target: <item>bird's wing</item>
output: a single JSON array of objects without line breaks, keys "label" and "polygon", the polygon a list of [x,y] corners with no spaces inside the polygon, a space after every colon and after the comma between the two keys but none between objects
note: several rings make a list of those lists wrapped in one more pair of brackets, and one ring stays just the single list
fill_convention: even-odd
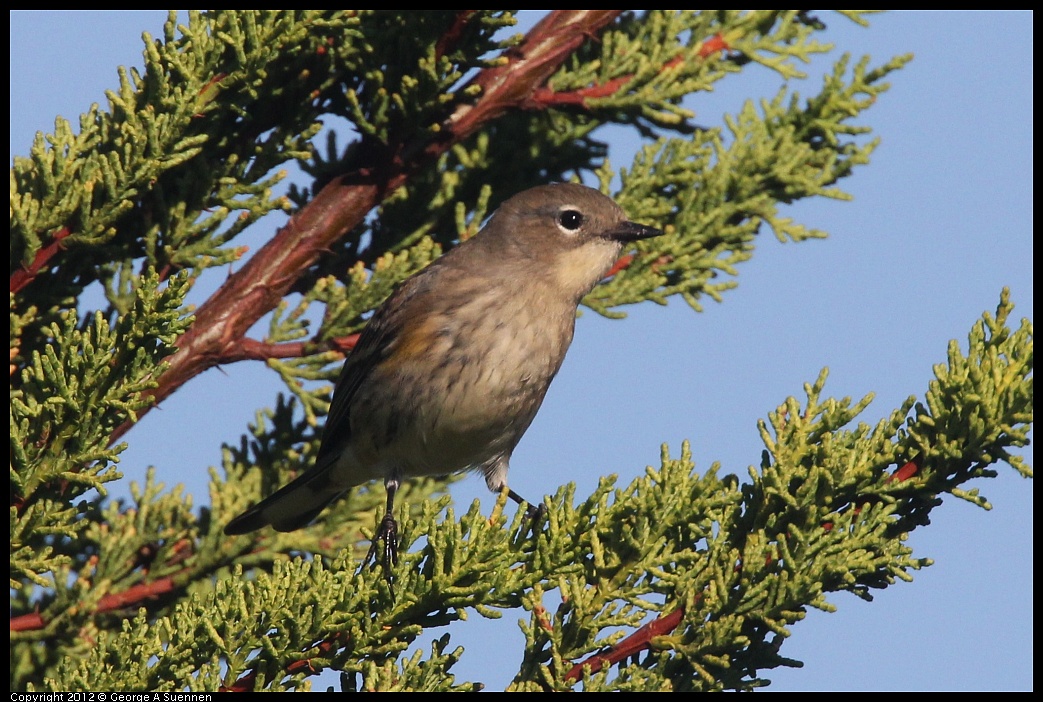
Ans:
[{"label": "bird's wing", "polygon": [[352,435],[350,412],[359,388],[370,378],[374,368],[387,358],[394,351],[394,343],[415,321],[409,316],[409,300],[429,289],[431,276],[438,265],[437,261],[423,271],[404,282],[376,311],[363,330],[355,347],[347,357],[335,387],[325,426],[322,442],[317,457],[317,465],[322,465],[327,454],[339,452]]}]

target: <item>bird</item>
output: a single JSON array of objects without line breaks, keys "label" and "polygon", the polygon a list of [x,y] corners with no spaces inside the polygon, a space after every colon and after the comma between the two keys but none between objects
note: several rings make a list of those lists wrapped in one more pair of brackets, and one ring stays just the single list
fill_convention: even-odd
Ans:
[{"label": "bird", "polygon": [[374,313],[347,357],[335,387],[315,464],[291,482],[228,522],[223,531],[228,535],[242,535],[269,526],[280,532],[292,532],[311,523],[326,507],[354,487],[382,479],[386,490],[386,510],[364,563],[375,556],[378,540],[384,543],[383,564],[386,578],[398,560],[398,525],[392,513],[395,494],[404,479],[469,471],[482,473],[491,492],[503,492],[537,518],[542,514],[507,486],[507,476],[512,453],[533,420],[572,342],[578,305],[612,267],[630,242],[662,235],[662,230],[630,221],[621,207],[600,191],[575,183],[555,183],[530,188],[505,200],[473,237],[466,239],[401,284]]}]

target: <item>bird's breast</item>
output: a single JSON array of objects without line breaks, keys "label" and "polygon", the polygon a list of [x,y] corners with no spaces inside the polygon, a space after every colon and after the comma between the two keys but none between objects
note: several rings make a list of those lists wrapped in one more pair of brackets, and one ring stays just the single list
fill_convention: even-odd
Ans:
[{"label": "bird's breast", "polygon": [[402,330],[370,377],[374,381],[361,388],[352,412],[353,436],[373,437],[369,453],[384,460],[390,452],[411,465],[411,471],[436,474],[450,472],[485,462],[497,454],[510,453],[534,417],[572,339],[575,309],[555,309],[537,300],[505,296],[502,289],[482,291],[444,305]]}]

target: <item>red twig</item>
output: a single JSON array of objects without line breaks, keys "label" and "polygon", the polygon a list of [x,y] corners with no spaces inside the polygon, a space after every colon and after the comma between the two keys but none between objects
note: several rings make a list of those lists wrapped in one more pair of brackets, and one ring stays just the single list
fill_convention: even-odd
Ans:
[{"label": "red twig", "polygon": [[[615,94],[633,79],[633,74],[612,79],[604,83],[570,91],[556,92],[546,87],[542,87],[536,90],[533,95],[533,102],[541,107],[564,106],[577,105],[587,107],[587,100],[607,97]],[[702,43],[698,50],[697,55],[704,59],[719,51],[723,52],[731,48],[720,33],[714,35]],[[663,64],[660,71],[665,71],[681,65],[685,60],[685,55],[679,55]]]},{"label": "red twig", "polygon": [[[137,604],[143,601],[174,592],[178,587],[174,576],[167,576],[148,583],[137,585],[120,592],[104,596],[99,600],[95,613],[102,613],[124,608]],[[16,632],[42,629],[46,623],[40,613],[33,613],[10,618],[10,632]]]},{"label": "red twig", "polygon": [[589,666],[591,674],[598,672],[606,666],[610,666],[635,655],[654,646],[653,638],[672,632],[681,623],[685,609],[681,607],[644,625],[604,653],[594,654],[584,661],[573,666],[565,676],[565,681],[574,682],[579,680],[584,672],[584,666]]},{"label": "red twig", "polygon": [[23,615],[12,617],[10,621],[10,632],[17,632],[42,629],[45,624],[43,617],[37,612]]},{"label": "red twig", "polygon": [[903,482],[911,478],[917,474],[921,466],[920,465],[923,461],[922,455],[908,462],[898,469],[888,478],[888,482]]},{"label": "red twig", "polygon": [[10,293],[17,293],[32,281],[40,271],[60,250],[64,249],[63,240],[72,234],[68,227],[63,227],[52,236],[50,243],[38,250],[30,266],[23,266],[14,272],[10,278]]},{"label": "red twig", "polygon": [[140,602],[149,599],[173,592],[178,587],[173,576],[167,576],[148,583],[133,586],[124,591],[107,595],[100,599],[97,612],[105,612],[126,607]]},{"label": "red twig", "polygon": [[[250,670],[235,681],[233,685],[220,687],[218,692],[252,692],[256,682],[257,670]],[[319,655],[327,654],[342,645],[343,635],[338,634],[315,645]],[[287,674],[292,675],[307,670],[315,674],[322,671],[316,670],[309,659],[294,661],[286,667]]]},{"label": "red twig", "polygon": [[[892,474],[888,476],[886,482],[903,482],[915,476],[920,469],[923,462],[922,454],[916,457],[899,468]],[[834,527],[834,522],[824,522],[822,526],[824,530],[831,531]],[[859,514],[861,510],[861,504],[853,506],[854,514]]]},{"label": "red twig", "polygon": [[273,344],[247,338],[242,340],[235,349],[231,349],[226,355],[225,362],[231,362],[243,360],[265,360],[277,358],[297,358],[307,355],[316,353],[323,347],[345,354],[355,347],[360,334],[356,333],[347,336],[331,340],[318,345],[313,342],[292,342]]},{"label": "red twig", "polygon": [[450,49],[458,43],[471,19],[477,10],[460,10],[456,16],[452,26],[441,36],[436,44],[435,51],[436,58],[440,58],[446,55]]},{"label": "red twig", "polygon": [[635,257],[633,254],[628,254],[619,258],[607,272],[603,277],[606,279],[611,277],[628,267],[633,261]]},{"label": "red twig", "polygon": [[556,92],[548,88],[540,88],[533,94],[533,101],[542,107],[569,105],[578,105],[585,106],[588,99],[607,97],[614,94],[633,79],[632,74],[615,78],[602,84],[567,92]]},{"label": "red twig", "polygon": [[[618,259],[608,271],[604,274],[603,279],[607,279],[628,268],[633,263],[636,258],[636,254],[626,254]],[[672,256],[666,255],[661,255],[650,266],[651,270],[658,271],[661,266],[669,263],[673,260]]]},{"label": "red twig", "polygon": [[699,57],[706,58],[718,51],[723,52],[729,50],[731,47],[719,32],[702,43],[698,52]]}]

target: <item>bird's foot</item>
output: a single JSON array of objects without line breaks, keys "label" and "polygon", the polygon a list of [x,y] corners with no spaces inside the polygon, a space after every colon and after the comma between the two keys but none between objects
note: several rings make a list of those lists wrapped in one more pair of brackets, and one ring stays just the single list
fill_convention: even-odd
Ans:
[{"label": "bird's foot", "polygon": [[541,503],[535,506],[527,501],[518,494],[512,490],[508,489],[508,497],[525,508],[525,512],[526,516],[529,521],[529,527],[532,532],[535,533],[539,524],[543,521],[547,514],[547,508],[545,504]]},{"label": "bird's foot", "polygon": [[530,521],[530,528],[534,530],[543,521],[547,514],[547,508],[545,504],[541,503],[536,506],[526,503],[526,516]]},{"label": "bird's foot", "polygon": [[393,575],[392,568],[398,564],[398,523],[389,511],[384,516],[377,531],[374,535],[371,545],[363,564],[371,562],[376,566],[376,556],[379,542],[383,543],[381,563],[385,579],[393,596]]}]

